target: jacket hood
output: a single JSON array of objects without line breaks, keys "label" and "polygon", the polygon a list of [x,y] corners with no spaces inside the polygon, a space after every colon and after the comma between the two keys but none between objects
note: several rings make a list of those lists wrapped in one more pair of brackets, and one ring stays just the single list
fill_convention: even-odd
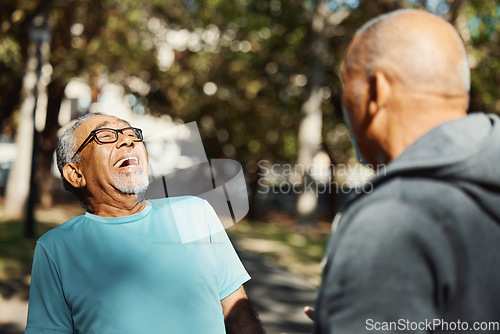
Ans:
[{"label": "jacket hood", "polygon": [[500,118],[496,115],[487,115],[480,113],[475,113],[462,118],[441,124],[421,137],[375,176],[369,183],[374,190],[381,185],[399,176],[409,176],[444,180],[454,184],[459,187],[478,203],[486,211],[500,222]]}]

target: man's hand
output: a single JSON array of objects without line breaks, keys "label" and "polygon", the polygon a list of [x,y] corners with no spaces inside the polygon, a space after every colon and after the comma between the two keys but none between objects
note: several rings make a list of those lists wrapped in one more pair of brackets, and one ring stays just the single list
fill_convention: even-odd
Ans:
[{"label": "man's hand", "polygon": [[253,310],[243,287],[242,285],[239,289],[221,301],[224,316],[226,331],[229,334],[235,334],[233,333],[243,334],[247,333],[252,334],[263,334],[264,332],[262,325],[257,315]]},{"label": "man's hand", "polygon": [[304,306],[304,311],[307,316],[312,320],[314,321],[314,313],[315,315],[314,309],[310,308],[312,307],[307,306],[305,308]]}]

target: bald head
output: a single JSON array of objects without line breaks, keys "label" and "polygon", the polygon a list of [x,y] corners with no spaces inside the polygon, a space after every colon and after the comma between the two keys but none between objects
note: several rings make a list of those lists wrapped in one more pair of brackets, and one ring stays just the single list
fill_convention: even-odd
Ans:
[{"label": "bald head", "polygon": [[470,78],[465,49],[460,37],[452,26],[444,20],[434,15],[424,11],[410,10],[399,10],[379,17],[365,24],[357,33],[348,50],[344,67],[347,72],[365,73],[367,81],[371,78],[376,71],[382,71],[389,79],[415,91],[446,96],[458,96],[469,93]]},{"label": "bald head", "polygon": [[342,76],[344,82],[343,101],[346,118],[350,125],[351,135],[364,161],[373,164],[385,164],[398,156],[417,139],[442,123],[465,116],[468,107],[470,78],[465,49],[460,37],[452,26],[444,20],[425,11],[407,10],[399,10],[379,17],[367,23],[358,31],[347,51]]}]

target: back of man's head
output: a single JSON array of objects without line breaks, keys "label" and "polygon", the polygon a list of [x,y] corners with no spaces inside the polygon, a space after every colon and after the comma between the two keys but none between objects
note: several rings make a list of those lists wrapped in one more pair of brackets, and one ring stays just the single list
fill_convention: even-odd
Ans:
[{"label": "back of man's head", "polygon": [[385,164],[396,158],[409,146],[428,131],[445,122],[465,116],[467,111],[470,77],[464,44],[455,29],[447,22],[441,18],[428,12],[416,10],[399,10],[378,17],[370,21],[359,29],[348,49],[342,74],[344,82],[343,102],[357,147],[365,162],[372,164]]},{"label": "back of man's head", "polygon": [[470,90],[470,77],[465,48],[460,37],[453,27],[445,20],[425,11],[413,10],[399,10],[378,17],[368,22],[358,30],[345,63],[346,70],[365,71],[368,80],[378,70],[382,71],[392,80],[396,81],[410,89],[420,92],[449,96],[462,95]]}]

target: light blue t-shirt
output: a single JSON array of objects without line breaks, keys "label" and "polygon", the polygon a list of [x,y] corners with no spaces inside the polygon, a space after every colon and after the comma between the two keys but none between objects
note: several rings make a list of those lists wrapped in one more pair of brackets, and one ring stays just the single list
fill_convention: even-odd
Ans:
[{"label": "light blue t-shirt", "polygon": [[27,333],[225,333],[221,301],[235,291],[250,278],[239,259],[212,207],[204,200],[194,197],[179,197],[148,201],[146,207],[137,214],[116,218],[106,218],[87,213],[70,220],[46,233],[38,240],[35,250],[30,291]]}]

